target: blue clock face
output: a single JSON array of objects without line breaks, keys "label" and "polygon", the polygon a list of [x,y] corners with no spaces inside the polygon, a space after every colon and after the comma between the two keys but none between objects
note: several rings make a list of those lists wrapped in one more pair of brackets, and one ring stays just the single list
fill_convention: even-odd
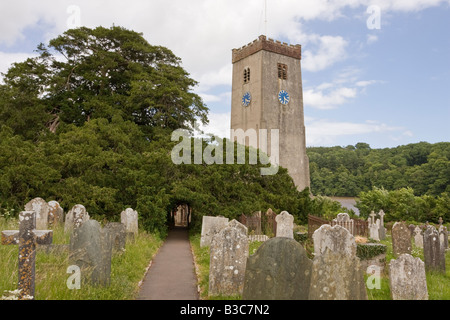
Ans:
[{"label": "blue clock face", "polygon": [[251,100],[251,96],[249,92],[247,92],[243,95],[242,100],[242,105],[246,107],[250,104]]},{"label": "blue clock face", "polygon": [[279,102],[285,105],[289,103],[290,99],[290,97],[288,93],[284,90],[281,90],[278,95],[278,98]]}]

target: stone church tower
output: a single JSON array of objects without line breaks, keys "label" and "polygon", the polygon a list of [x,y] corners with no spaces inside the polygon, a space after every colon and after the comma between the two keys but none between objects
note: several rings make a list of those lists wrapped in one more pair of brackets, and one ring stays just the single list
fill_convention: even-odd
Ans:
[{"label": "stone church tower", "polygon": [[[265,129],[270,133],[272,129],[279,129],[279,165],[287,169],[299,191],[310,186],[309,161],[306,152],[301,66],[301,45],[290,45],[261,36],[258,39],[241,48],[232,50],[233,75],[232,84],[231,129],[246,131],[250,129],[256,130]],[[249,139],[242,143],[258,149],[260,138],[257,143]],[[270,156],[272,138],[269,134],[268,141],[268,155]],[[231,140],[237,140],[232,135]]]}]

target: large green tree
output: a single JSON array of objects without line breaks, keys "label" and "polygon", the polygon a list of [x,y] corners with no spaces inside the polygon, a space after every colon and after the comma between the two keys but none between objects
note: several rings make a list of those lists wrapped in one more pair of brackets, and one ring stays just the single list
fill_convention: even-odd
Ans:
[{"label": "large green tree", "polygon": [[87,121],[98,118],[111,119],[116,114],[147,129],[162,128],[174,129],[181,128],[189,128],[191,123],[198,120],[206,124],[208,110],[199,96],[191,91],[197,84],[181,66],[180,59],[165,47],[150,45],[141,34],[121,27],[104,28],[100,27],[93,29],[82,27],[69,30],[50,41],[48,45],[40,44],[37,49],[39,56],[20,63],[15,63],[4,76],[4,83],[0,88],[0,124],[5,124],[13,128],[14,132],[28,139],[38,139],[46,128],[53,132],[62,124],[82,125]]}]

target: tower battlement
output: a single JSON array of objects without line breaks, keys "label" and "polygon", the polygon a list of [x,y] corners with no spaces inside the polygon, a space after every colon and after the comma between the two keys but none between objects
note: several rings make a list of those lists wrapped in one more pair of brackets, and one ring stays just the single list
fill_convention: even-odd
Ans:
[{"label": "tower battlement", "polygon": [[250,43],[241,47],[236,49],[232,49],[232,62],[234,63],[247,57],[261,50],[265,50],[300,60],[301,58],[301,45],[298,44],[294,45],[290,45],[286,43],[276,40],[276,41],[270,38],[267,39],[265,35],[260,35],[257,39]]}]

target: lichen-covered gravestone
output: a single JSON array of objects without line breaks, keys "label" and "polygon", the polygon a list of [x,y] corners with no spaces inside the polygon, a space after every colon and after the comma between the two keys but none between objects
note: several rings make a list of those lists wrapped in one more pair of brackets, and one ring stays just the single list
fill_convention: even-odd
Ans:
[{"label": "lichen-covered gravestone", "polygon": [[422,229],[418,226],[416,226],[414,230],[414,238],[415,246],[419,248],[423,248],[423,234]]},{"label": "lichen-covered gravestone", "polygon": [[138,233],[138,213],[137,211],[132,209],[133,208],[127,208],[127,209],[121,212],[121,223],[125,224],[127,234],[132,235],[134,238]]},{"label": "lichen-covered gravestone", "polygon": [[200,247],[210,246],[213,236],[228,225],[230,219],[223,217],[207,216],[203,216],[202,221],[202,227],[201,234]]},{"label": "lichen-covered gravestone", "polygon": [[39,230],[46,230],[48,227],[48,220],[49,206],[47,202],[41,198],[34,198],[25,205],[25,211],[34,211],[36,214],[36,229]]},{"label": "lichen-covered gravestone", "polygon": [[19,244],[18,279],[19,299],[25,299],[30,297],[34,300],[35,292],[35,272],[36,246],[41,244],[46,245],[51,244],[53,237],[53,231],[49,230],[36,230],[36,212],[32,211],[22,211],[19,215],[19,231],[8,230],[2,232],[2,244],[7,245]]},{"label": "lichen-covered gravestone", "polygon": [[361,266],[360,260],[356,255],[356,243],[353,237],[347,229],[339,225],[331,226],[325,224],[315,231],[313,236],[315,255],[312,265],[311,280],[309,295],[309,300],[367,300],[367,294],[364,279],[364,271]]},{"label": "lichen-covered gravestone", "polygon": [[275,217],[277,227],[276,230],[276,237],[284,237],[292,239],[294,238],[293,231],[293,229],[294,217],[286,211],[284,211]]},{"label": "lichen-covered gravestone", "polygon": [[65,232],[71,232],[75,229],[79,228],[82,224],[90,219],[89,214],[84,206],[80,204],[78,204],[73,206],[71,210],[66,214],[65,223]]},{"label": "lichen-covered gravestone", "polygon": [[419,258],[415,258],[408,254],[402,254],[399,258],[391,260],[389,264],[389,275],[391,295],[393,300],[428,300],[428,295],[424,262]]},{"label": "lichen-covered gravestone", "polygon": [[226,296],[241,295],[243,290],[245,272],[249,246],[249,242],[247,236],[247,228],[236,220],[232,220],[229,224],[218,233],[214,235],[210,247],[210,262],[209,285],[209,295],[221,295]]},{"label": "lichen-covered gravestone", "polygon": [[49,201],[48,204],[49,208],[48,217],[48,222],[50,226],[55,226],[60,223],[64,222],[64,211],[63,209],[57,201]]},{"label": "lichen-covered gravestone", "polygon": [[276,237],[268,240],[261,245],[254,254],[248,258],[245,274],[244,287],[242,298],[244,300],[308,300],[312,262],[307,256],[305,249],[296,241],[292,239],[284,237]]},{"label": "lichen-covered gravestone", "polygon": [[445,273],[445,256],[444,252],[441,248],[439,234],[438,230],[433,226],[429,225],[426,229],[423,236],[423,241],[424,257],[425,267],[428,272],[432,270]]},{"label": "lichen-covered gravestone", "polygon": [[397,222],[393,225],[391,233],[392,235],[392,240],[393,252],[396,257],[398,257],[403,254],[411,254],[411,234],[410,230],[407,225],[403,222]]},{"label": "lichen-covered gravestone", "polygon": [[102,229],[98,221],[92,220],[88,220],[73,231],[70,242],[69,261],[72,265],[77,265],[81,270],[84,281],[88,281],[93,284],[98,284],[106,287],[110,282],[111,266],[112,244],[111,234],[108,229]]}]

